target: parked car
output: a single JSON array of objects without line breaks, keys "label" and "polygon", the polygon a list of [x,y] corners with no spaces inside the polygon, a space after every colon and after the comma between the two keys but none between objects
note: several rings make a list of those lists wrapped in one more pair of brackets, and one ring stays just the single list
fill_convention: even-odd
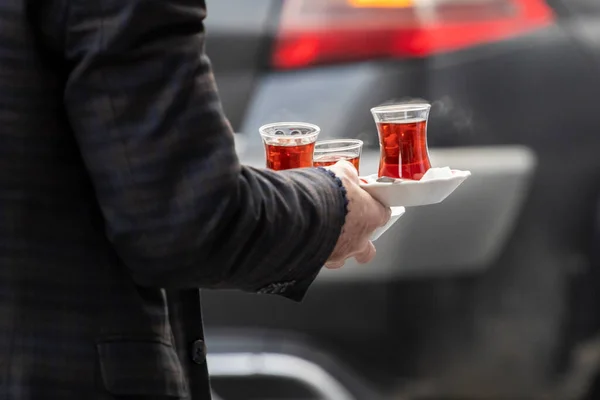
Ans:
[{"label": "parked car", "polygon": [[562,398],[593,396],[591,386],[600,365],[600,352],[595,349],[600,322],[598,290],[600,261],[592,252],[598,247],[600,191],[600,1],[590,0],[209,0],[207,51],[213,62],[224,106],[241,142],[239,153],[243,163],[264,166],[264,153],[257,129],[264,123],[293,120],[315,123],[323,129],[320,138],[360,138],[366,143],[360,172],[375,173],[379,154],[376,129],[368,109],[380,104],[420,97],[433,103],[428,128],[432,164],[470,170],[474,175],[440,205],[409,208],[405,216],[377,242],[378,256],[369,266],[349,265],[340,271],[323,271],[302,305],[270,296],[205,291],[205,322],[209,336],[209,363],[215,390],[224,400],[281,399],[527,399],[549,394]]}]

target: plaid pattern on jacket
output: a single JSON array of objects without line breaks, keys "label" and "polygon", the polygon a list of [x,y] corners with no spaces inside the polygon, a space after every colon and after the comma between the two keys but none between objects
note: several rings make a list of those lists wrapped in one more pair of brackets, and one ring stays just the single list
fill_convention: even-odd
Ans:
[{"label": "plaid pattern on jacket", "polygon": [[234,151],[232,132],[222,112],[208,58],[204,55],[203,0],[10,0],[0,2],[0,398],[9,400],[174,399],[210,399],[206,369],[198,288],[233,288],[252,292],[273,293],[300,300],[334,246],[344,221],[344,198],[334,180],[320,170],[301,170],[278,173],[241,166]]}]

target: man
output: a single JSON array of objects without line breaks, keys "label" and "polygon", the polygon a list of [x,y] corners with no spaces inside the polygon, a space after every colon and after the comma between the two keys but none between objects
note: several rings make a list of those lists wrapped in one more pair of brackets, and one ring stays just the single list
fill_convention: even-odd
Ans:
[{"label": "man", "polygon": [[277,173],[240,166],[235,155],[231,130],[222,113],[209,63],[204,53],[203,0],[9,0],[0,5],[0,398],[9,400],[179,399],[210,399],[198,288],[234,288],[252,292],[278,294],[299,302],[323,265],[339,268],[349,256],[366,263],[375,255],[368,236],[389,219],[389,211],[359,188],[356,172],[345,162],[326,170],[311,169]]}]

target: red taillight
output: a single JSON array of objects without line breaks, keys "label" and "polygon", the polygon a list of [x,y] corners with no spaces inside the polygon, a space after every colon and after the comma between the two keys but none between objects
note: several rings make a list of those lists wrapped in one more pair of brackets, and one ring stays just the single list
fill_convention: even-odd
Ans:
[{"label": "red taillight", "polygon": [[390,57],[420,57],[464,48],[507,38],[549,25],[553,19],[553,13],[543,0],[285,0],[272,62],[274,67],[281,69],[303,68],[312,65]]}]

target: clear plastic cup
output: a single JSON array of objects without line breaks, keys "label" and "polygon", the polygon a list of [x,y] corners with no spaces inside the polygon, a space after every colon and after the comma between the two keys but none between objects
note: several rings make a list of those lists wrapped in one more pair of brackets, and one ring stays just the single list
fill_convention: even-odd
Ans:
[{"label": "clear plastic cup", "polygon": [[389,105],[372,108],[371,112],[377,125],[381,153],[378,173],[379,177],[387,177],[399,179],[419,180],[431,167],[427,143],[427,123],[431,106],[427,103],[408,103],[404,104]]},{"label": "clear plastic cup", "polygon": [[298,168],[308,168],[313,167],[313,156],[315,144],[321,129],[317,126],[312,124],[299,122],[279,122],[265,125],[259,128],[259,131],[265,147],[266,167],[275,170],[284,170]]},{"label": "clear plastic cup", "polygon": [[356,139],[334,139],[330,140],[318,141],[315,146],[313,161],[315,167],[321,166],[329,166],[334,164],[340,160],[346,160],[352,163],[359,172],[360,159],[363,147],[363,141]]}]

